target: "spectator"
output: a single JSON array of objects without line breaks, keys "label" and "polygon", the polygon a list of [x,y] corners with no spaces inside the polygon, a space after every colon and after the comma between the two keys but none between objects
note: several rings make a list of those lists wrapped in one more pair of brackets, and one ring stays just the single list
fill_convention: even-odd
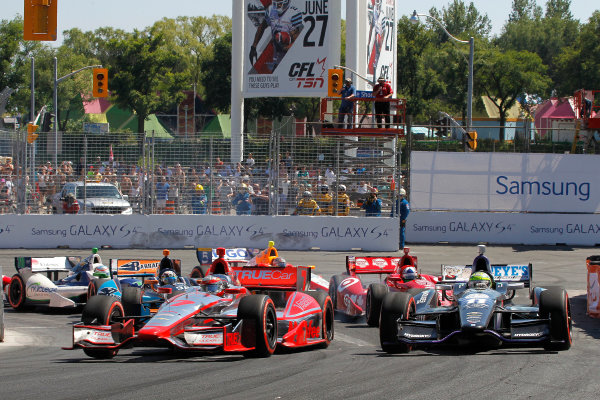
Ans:
[{"label": "spectator", "polygon": [[195,184],[195,192],[192,197],[192,214],[207,214],[207,197],[205,193],[204,188],[201,184]]},{"label": "spectator", "polygon": [[247,167],[251,169],[253,168],[255,164],[255,159],[254,161],[253,154],[251,153],[249,153],[247,158],[245,162]]},{"label": "spectator", "polygon": [[170,186],[165,176],[161,176],[159,181],[156,185],[156,196],[157,212],[161,214],[166,212],[166,203],[168,199],[168,195]]},{"label": "spectator", "polygon": [[242,185],[238,189],[238,191],[232,201],[233,206],[235,206],[237,216],[238,215],[250,215],[251,211],[251,202],[247,186]]},{"label": "spectator", "polygon": [[319,192],[315,197],[316,202],[319,206],[321,215],[332,215],[332,198],[329,192],[329,186],[326,184],[321,184]]},{"label": "spectator", "polygon": [[218,179],[215,191],[215,198],[217,199],[217,203],[215,208],[221,210],[220,212],[226,215],[229,215],[231,210],[231,202],[233,195],[233,191],[231,187],[226,180]]},{"label": "spectator", "polygon": [[299,201],[295,211],[294,211],[293,215],[318,215],[320,210],[318,205],[316,201],[312,199],[312,195],[310,191],[304,191],[303,194],[302,199]]},{"label": "spectator", "polygon": [[255,215],[268,215],[269,211],[269,189],[268,185],[261,190],[255,190],[254,194],[250,196],[252,203],[253,207],[252,214]]},{"label": "spectator", "polygon": [[346,185],[339,185],[338,190],[338,194],[337,213],[336,215],[348,216],[349,214],[351,203],[349,198],[346,192]]},{"label": "spectator", "polygon": [[381,217],[381,209],[382,207],[381,200],[377,198],[377,193],[374,192],[369,194],[366,201],[363,203],[362,208],[365,209],[365,215],[368,217]]}]

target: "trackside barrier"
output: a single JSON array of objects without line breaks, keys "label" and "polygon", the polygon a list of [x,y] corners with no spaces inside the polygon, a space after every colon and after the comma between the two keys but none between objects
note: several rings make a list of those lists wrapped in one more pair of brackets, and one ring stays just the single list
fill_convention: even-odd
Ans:
[{"label": "trackside barrier", "polygon": [[594,255],[596,256],[591,256],[586,259],[587,269],[587,314],[591,317],[596,318],[600,318],[600,282],[599,278],[600,274],[600,255]]}]

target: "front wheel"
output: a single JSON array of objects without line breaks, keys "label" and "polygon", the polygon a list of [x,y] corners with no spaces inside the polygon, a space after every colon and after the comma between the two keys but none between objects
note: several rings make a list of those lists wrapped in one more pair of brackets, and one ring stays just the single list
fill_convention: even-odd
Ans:
[{"label": "front wheel", "polygon": [[388,286],[383,284],[378,283],[374,283],[369,285],[367,292],[366,305],[366,316],[367,324],[374,327],[378,326],[380,317],[381,307],[383,299],[388,292]]},{"label": "front wheel", "polygon": [[551,288],[541,292],[539,301],[540,315],[541,318],[549,318],[551,340],[545,344],[544,348],[548,350],[554,350],[558,351],[567,350],[572,346],[572,322],[570,304],[569,298],[567,292],[561,288]]},{"label": "front wheel", "polygon": [[409,345],[398,341],[398,319],[407,320],[415,313],[416,308],[414,300],[408,293],[402,292],[390,292],[384,298],[382,304],[380,320],[380,343],[383,350],[388,353],[408,353],[413,348]]},{"label": "front wheel", "polygon": [[98,278],[96,279],[92,279],[88,285],[87,298],[86,300],[88,300],[93,296],[97,295],[100,288],[105,282],[109,281],[109,279],[105,278]]},{"label": "front wheel", "polygon": [[238,316],[243,322],[243,327],[242,340],[250,342],[250,338],[254,338],[253,346],[254,350],[243,354],[253,357],[269,357],[274,353],[277,343],[277,318],[274,304],[270,297],[266,295],[251,295],[242,298],[239,304],[238,312]]},{"label": "front wheel", "polygon": [[16,310],[23,311],[26,307],[26,291],[25,284],[22,277],[18,274],[15,274],[11,279],[8,290],[8,300],[10,305]]},{"label": "front wheel", "polygon": [[[122,322],[125,313],[122,304],[118,299],[111,296],[94,296],[89,299],[82,312],[81,320],[86,325],[90,325],[94,324],[101,325],[110,325]],[[118,349],[92,348],[83,348],[85,354],[91,357],[99,359],[109,359],[113,357],[118,353]]]},{"label": "front wheel", "polygon": [[190,276],[192,278],[199,279],[204,278],[207,274],[210,267],[211,266],[201,265],[193,268],[193,269]]}]

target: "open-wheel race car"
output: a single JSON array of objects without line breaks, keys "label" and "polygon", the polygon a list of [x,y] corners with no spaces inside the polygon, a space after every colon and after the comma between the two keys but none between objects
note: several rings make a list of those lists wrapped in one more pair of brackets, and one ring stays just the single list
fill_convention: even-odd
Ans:
[{"label": "open-wheel race car", "polygon": [[[389,291],[402,292],[408,292],[414,294],[422,292],[426,289],[434,288],[440,277],[418,273],[417,256],[410,255],[410,249],[405,247],[403,257],[368,256],[362,257],[346,257],[346,273],[332,276],[329,283],[329,293],[334,305],[335,310],[351,317],[357,317],[365,315],[369,326],[378,326],[381,306],[384,297]],[[378,280],[370,282],[364,277],[370,275],[378,275]],[[440,300],[440,296],[433,296],[427,300],[434,303]]]},{"label": "open-wheel race car", "polygon": [[9,304],[16,310],[21,310],[29,306],[36,306],[43,305],[54,308],[74,308],[85,304],[89,297],[88,292],[90,284],[98,280],[98,276],[104,276],[109,269],[102,262],[97,248],[93,248],[91,255],[82,260],[81,257],[48,257],[44,258],[32,257],[15,257],[15,264],[17,273],[13,275],[6,290]]},{"label": "open-wheel race car", "polygon": [[[165,300],[156,313],[149,316],[125,316],[125,308],[119,299],[109,296],[94,296],[82,311],[82,322],[73,326],[73,346],[67,349],[82,348],[87,355],[96,358],[110,358],[116,355],[119,349],[129,347],[169,347],[183,351],[220,352],[240,352],[245,355],[262,357],[269,356],[279,347],[328,346],[334,335],[332,302],[328,295],[320,291],[306,291],[311,277],[311,269],[307,267],[286,265],[272,266],[230,266],[224,271],[212,271],[201,280],[199,285],[186,288],[184,292]],[[169,288],[158,290],[168,294]]]},{"label": "open-wheel race car", "polygon": [[[416,295],[409,293],[388,293],[383,300],[380,319],[380,342],[383,350],[390,353],[406,353],[415,348],[447,344],[473,344],[494,347],[504,345],[539,346],[549,350],[568,350],[572,343],[572,326],[570,302],[566,290],[558,287],[531,287],[532,265],[491,265],[483,253],[484,249],[470,266],[442,266],[443,282]],[[450,301],[449,305],[434,306],[424,300],[437,290],[441,290]],[[529,288],[530,303],[525,305],[514,304],[515,290]]]},{"label": "open-wheel race car", "polygon": [[[120,300],[125,312],[125,316],[133,315],[138,316],[148,316],[156,312],[165,299],[183,292],[187,287],[197,285],[196,280],[181,276],[181,260],[169,258],[170,251],[166,249],[162,251],[165,257],[161,259],[111,259],[109,264],[111,279],[100,279],[91,283],[89,293],[101,296],[111,296]],[[168,294],[163,289],[169,288]]]}]

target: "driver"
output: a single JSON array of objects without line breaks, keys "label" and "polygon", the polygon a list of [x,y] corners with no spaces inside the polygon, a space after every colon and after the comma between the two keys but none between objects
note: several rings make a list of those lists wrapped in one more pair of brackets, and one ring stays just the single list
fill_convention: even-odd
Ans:
[{"label": "driver", "polygon": [[218,295],[224,291],[225,287],[225,283],[220,277],[213,275],[208,275],[202,279],[201,284],[202,289],[206,292],[211,294]]},{"label": "driver", "polygon": [[402,278],[404,282],[406,282],[414,280],[419,278],[418,272],[417,272],[416,268],[412,267],[413,266],[408,266],[403,269],[402,274]]},{"label": "driver", "polygon": [[470,278],[468,283],[468,287],[478,289],[487,289],[491,287],[492,283],[490,276],[486,272],[482,271],[478,271],[473,273]]},{"label": "driver", "polygon": [[161,281],[162,285],[175,285],[176,282],[177,284],[177,277],[176,273],[172,270],[167,270],[165,271],[164,271],[161,277]]}]

